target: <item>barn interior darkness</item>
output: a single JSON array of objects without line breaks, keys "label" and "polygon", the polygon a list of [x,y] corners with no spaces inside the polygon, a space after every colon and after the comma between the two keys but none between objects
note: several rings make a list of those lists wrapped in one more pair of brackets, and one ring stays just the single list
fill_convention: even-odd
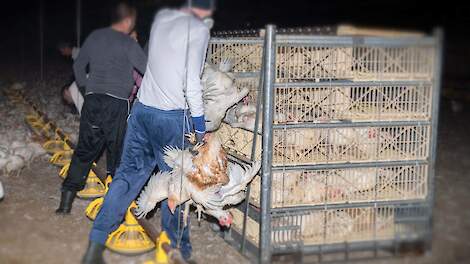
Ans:
[{"label": "barn interior darkness", "polygon": [[[470,8],[461,3],[449,1],[378,1],[374,0],[346,1],[333,0],[325,1],[297,0],[286,1],[220,0],[215,17],[215,30],[225,30],[253,28],[259,28],[268,23],[273,23],[281,27],[321,26],[348,23],[364,26],[385,27],[419,30],[431,32],[434,26],[443,26],[446,36],[445,65],[445,84],[454,86],[454,88],[464,89],[469,82],[470,68],[465,67],[470,58],[470,15]],[[34,67],[39,64],[40,44],[40,0],[31,1],[2,1],[3,7],[1,29],[3,35],[0,42],[1,62],[7,63],[12,67]],[[72,0],[48,0],[44,2],[44,46],[46,65],[59,57],[56,48],[58,42],[76,42],[75,20],[76,16],[76,3]],[[109,9],[113,2],[109,0],[82,0],[82,41],[94,29],[108,25]],[[140,0],[135,2],[139,11],[138,29],[140,42],[145,44],[153,16],[161,6],[178,4],[178,0]]]}]

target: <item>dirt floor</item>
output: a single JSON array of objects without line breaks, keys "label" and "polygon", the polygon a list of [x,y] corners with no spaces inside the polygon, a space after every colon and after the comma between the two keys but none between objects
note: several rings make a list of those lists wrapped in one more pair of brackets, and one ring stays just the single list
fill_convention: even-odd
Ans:
[{"label": "dirt floor", "polygon": [[[49,164],[46,157],[42,157],[17,174],[0,176],[6,191],[6,197],[0,204],[0,263],[78,263],[87,245],[87,238],[92,222],[85,217],[84,210],[90,201],[80,200],[75,201],[72,216],[57,216],[53,213],[59,202],[59,189],[61,180],[58,176],[58,168]],[[440,123],[436,186],[436,202],[433,247],[433,253],[418,257],[408,257],[370,262],[370,263],[470,263],[470,147],[468,134],[470,130],[470,109],[466,108],[462,113],[451,113],[447,102],[443,102]],[[202,221],[200,227],[194,218],[192,224],[192,239],[194,250],[194,260],[198,263],[248,263],[248,261],[211,231],[207,222]],[[153,251],[143,255],[129,257],[107,252],[105,258],[110,263],[140,263],[153,257]]]}]

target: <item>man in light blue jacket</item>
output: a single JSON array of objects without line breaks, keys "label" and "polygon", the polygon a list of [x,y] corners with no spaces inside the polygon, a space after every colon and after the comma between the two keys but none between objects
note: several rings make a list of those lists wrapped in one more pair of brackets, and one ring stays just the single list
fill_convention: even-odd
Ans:
[{"label": "man in light blue jacket", "polygon": [[[121,161],[90,234],[90,244],[84,259],[83,263],[103,263],[102,255],[108,235],[119,226],[131,202],[135,199],[150,176],[155,167],[162,171],[170,170],[163,158],[163,148],[167,146],[182,148],[186,145],[184,134],[194,131],[199,142],[202,142],[205,132],[205,122],[201,78],[209,37],[209,28],[202,20],[212,15],[215,0],[190,0],[180,9],[164,9],[158,12],[152,25],[147,68],[129,120]],[[162,229],[168,233],[174,248],[178,245],[184,258],[189,259],[192,250],[189,238],[189,226],[183,226],[181,208],[171,208],[175,210],[172,214],[165,200],[162,204]]]}]

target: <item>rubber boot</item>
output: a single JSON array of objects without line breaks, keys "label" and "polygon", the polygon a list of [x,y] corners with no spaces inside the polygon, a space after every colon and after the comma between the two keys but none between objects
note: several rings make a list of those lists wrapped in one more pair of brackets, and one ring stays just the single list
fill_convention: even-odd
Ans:
[{"label": "rubber boot", "polygon": [[61,199],[59,207],[56,211],[56,214],[70,214],[72,208],[72,204],[76,195],[76,192],[65,190],[61,192]]},{"label": "rubber boot", "polygon": [[101,244],[91,241],[90,241],[86,252],[83,258],[81,263],[84,264],[105,264],[103,257],[103,252],[105,248],[105,246]]}]

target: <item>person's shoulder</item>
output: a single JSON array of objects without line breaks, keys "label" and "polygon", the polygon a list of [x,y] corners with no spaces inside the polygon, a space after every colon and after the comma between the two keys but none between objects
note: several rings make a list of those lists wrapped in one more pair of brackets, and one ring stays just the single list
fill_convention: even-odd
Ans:
[{"label": "person's shoulder", "polygon": [[209,30],[206,24],[200,19],[192,15],[190,15],[189,18],[191,23],[191,27],[197,30],[203,30],[207,31]]},{"label": "person's shoulder", "polygon": [[175,9],[167,8],[163,8],[159,10],[155,13],[155,17],[168,15],[173,13],[174,11],[175,13]]},{"label": "person's shoulder", "polygon": [[193,16],[191,16],[191,32],[195,33],[198,35],[206,36],[210,35],[210,31],[207,25],[201,20]]},{"label": "person's shoulder", "polygon": [[108,28],[99,28],[94,30],[89,34],[88,38],[91,39],[95,38],[106,33],[106,29]]},{"label": "person's shoulder", "polygon": [[110,29],[107,27],[103,27],[105,28],[99,28],[92,31],[90,35],[95,35],[105,33]]}]

